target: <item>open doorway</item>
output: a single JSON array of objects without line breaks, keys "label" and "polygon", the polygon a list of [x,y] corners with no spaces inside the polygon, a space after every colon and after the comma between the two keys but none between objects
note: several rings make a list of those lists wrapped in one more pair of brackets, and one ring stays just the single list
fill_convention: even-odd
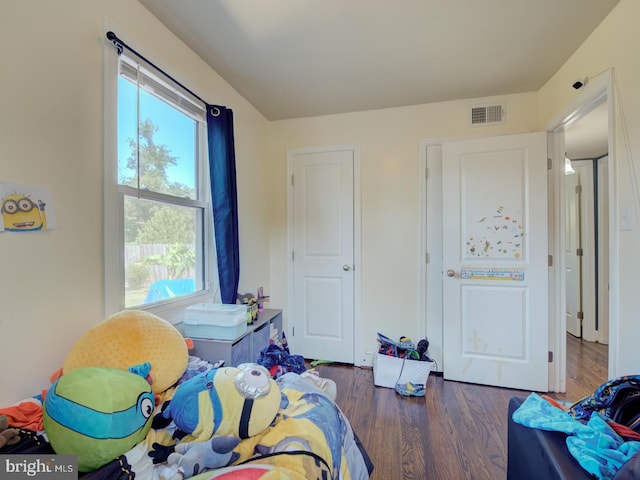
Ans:
[{"label": "open doorway", "polygon": [[578,338],[607,345],[609,328],[608,309],[609,300],[608,287],[609,260],[608,255],[608,121],[607,104],[604,102],[565,130],[565,239],[567,316],[567,332]]},{"label": "open doorway", "polygon": [[[598,385],[607,379],[609,331],[609,190],[608,172],[609,150],[608,146],[609,132],[608,103],[604,96],[591,110],[569,125],[564,129],[565,157],[565,244],[566,346],[567,359],[578,358],[586,352],[593,359],[598,359],[599,364],[589,363],[588,371],[581,370],[581,362],[567,362],[566,380],[568,385],[587,377]],[[594,380],[593,375],[602,377]]]}]

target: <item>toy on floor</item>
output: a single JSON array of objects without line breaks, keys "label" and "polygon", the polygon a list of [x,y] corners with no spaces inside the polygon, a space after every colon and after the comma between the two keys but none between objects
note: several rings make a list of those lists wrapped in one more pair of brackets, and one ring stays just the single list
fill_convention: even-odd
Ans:
[{"label": "toy on floor", "polygon": [[378,353],[389,356],[401,358],[407,358],[411,360],[430,362],[435,361],[430,357],[429,350],[429,340],[426,338],[421,339],[416,346],[409,337],[401,336],[397,342],[386,336],[378,332],[378,341],[380,345],[378,349]]},{"label": "toy on floor", "polygon": [[46,394],[43,406],[43,418],[45,431],[53,449],[58,454],[70,454],[78,456],[78,471],[83,472],[93,471],[128,451],[144,439],[150,429],[155,406],[153,393],[150,384],[144,379],[151,367],[147,364],[134,369],[140,374],[113,368],[86,367],[77,369],[65,374],[55,382]]},{"label": "toy on floor", "polygon": [[398,383],[395,387],[395,391],[399,394],[403,396],[407,396],[424,397],[426,392],[424,384],[417,384],[410,382],[405,383],[407,384],[402,384]]}]

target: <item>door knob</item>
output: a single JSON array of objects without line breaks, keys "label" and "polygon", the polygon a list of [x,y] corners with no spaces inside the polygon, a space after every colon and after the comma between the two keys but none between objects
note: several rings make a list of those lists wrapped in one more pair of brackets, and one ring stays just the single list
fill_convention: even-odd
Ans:
[{"label": "door knob", "polygon": [[349,271],[351,268],[351,266],[346,264],[344,264],[342,268],[343,268],[344,271]]},{"label": "door knob", "polygon": [[455,275],[455,271],[451,269],[448,269],[446,273],[448,277],[454,277]]}]

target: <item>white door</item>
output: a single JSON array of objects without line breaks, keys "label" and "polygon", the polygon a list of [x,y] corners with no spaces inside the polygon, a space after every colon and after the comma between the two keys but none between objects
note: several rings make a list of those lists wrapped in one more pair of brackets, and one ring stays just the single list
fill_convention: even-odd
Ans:
[{"label": "white door", "polygon": [[566,286],[566,326],[567,332],[576,337],[582,337],[581,321],[579,317],[581,298],[581,262],[577,252],[581,245],[580,238],[581,234],[580,223],[580,214],[579,185],[580,173],[576,173],[569,175],[565,175],[565,252]]},{"label": "white door", "polygon": [[354,160],[355,150],[350,148],[323,149],[293,152],[290,157],[293,165],[293,253],[293,312],[292,319],[295,353],[310,359],[321,359],[354,364]]},{"label": "white door", "polygon": [[[608,308],[608,289],[600,287],[607,285],[608,273],[606,266],[607,248],[603,249],[601,245],[603,239],[600,231],[604,225],[607,229],[606,215],[602,216],[602,207],[606,205],[606,188],[603,196],[601,192],[603,183],[596,175],[594,179],[594,160],[574,160],[574,168],[580,179],[581,190],[578,227],[581,233],[581,245],[583,252],[581,259],[581,309],[583,313],[582,328],[582,339],[592,342],[606,340],[602,326],[600,315],[602,302]],[[604,278],[602,278],[601,270],[604,270]],[[598,202],[596,204],[596,189]],[[608,318],[606,313],[604,319]],[[595,187],[597,181],[597,190]]]},{"label": "white door", "polygon": [[547,184],[546,133],[531,133],[447,143],[443,144],[443,255],[444,375],[446,379],[528,390],[548,391],[548,287]]}]

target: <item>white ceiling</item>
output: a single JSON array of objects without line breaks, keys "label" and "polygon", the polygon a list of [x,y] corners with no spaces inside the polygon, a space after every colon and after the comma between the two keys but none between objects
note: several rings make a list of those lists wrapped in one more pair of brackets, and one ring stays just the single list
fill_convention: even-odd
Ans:
[{"label": "white ceiling", "polygon": [[539,90],[564,63],[620,0],[233,0],[138,0],[271,121],[276,120],[534,91]]}]

